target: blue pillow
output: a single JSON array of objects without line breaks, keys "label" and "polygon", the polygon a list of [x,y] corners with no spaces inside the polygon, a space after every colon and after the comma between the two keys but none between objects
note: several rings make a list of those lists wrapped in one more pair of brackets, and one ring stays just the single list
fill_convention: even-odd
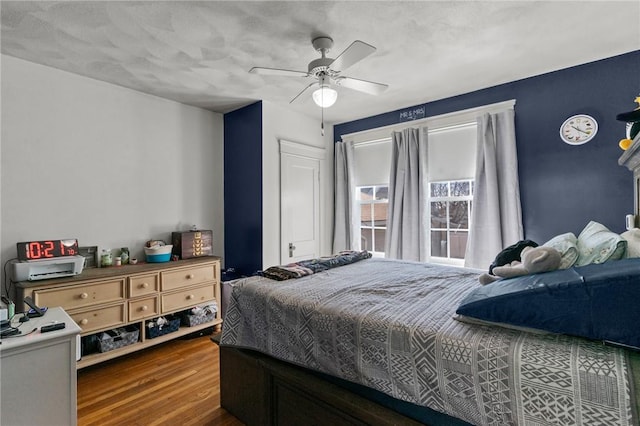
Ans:
[{"label": "blue pillow", "polygon": [[500,280],[475,289],[465,297],[455,312],[459,315],[499,324],[578,336],[640,348],[640,258],[632,258],[550,272]]}]

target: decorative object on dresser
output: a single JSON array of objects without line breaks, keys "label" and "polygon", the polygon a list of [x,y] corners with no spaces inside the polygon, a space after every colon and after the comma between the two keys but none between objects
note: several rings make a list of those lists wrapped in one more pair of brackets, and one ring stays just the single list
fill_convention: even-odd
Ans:
[{"label": "decorative object on dresser", "polygon": [[97,246],[86,246],[84,247],[79,247],[79,254],[85,258],[84,267],[86,268],[97,267],[101,266],[99,264],[100,259],[98,254],[99,254]]},{"label": "decorative object on dresser", "polygon": [[[179,327],[176,331],[150,339],[145,332],[146,322],[162,317],[177,316],[179,325],[179,315],[199,305],[218,305],[220,300],[220,257],[208,256],[199,258],[161,263],[141,263],[111,268],[94,268],[86,270],[82,275],[51,280],[17,282],[18,309],[22,308],[24,297],[30,297],[40,306],[61,306],[82,329],[82,358],[78,363],[79,369],[213,326],[219,327],[222,321],[218,310],[213,321],[189,327]],[[139,338],[133,343],[98,353],[97,337],[111,330],[120,328],[137,329]],[[96,353],[89,353],[93,347]]]},{"label": "decorative object on dresser", "polygon": [[180,232],[173,232],[172,236],[173,254],[178,256],[182,259],[186,259],[204,256],[210,256],[212,253],[212,230],[190,230],[192,231]]},{"label": "decorative object on dresser", "polygon": [[166,245],[156,245],[149,247],[144,247],[146,257],[146,261],[150,263],[162,263],[167,262],[171,260],[172,245]]}]

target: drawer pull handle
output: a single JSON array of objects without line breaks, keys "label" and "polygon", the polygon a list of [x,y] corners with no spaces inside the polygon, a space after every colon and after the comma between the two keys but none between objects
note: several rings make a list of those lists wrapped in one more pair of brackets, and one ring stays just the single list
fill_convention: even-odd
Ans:
[{"label": "drawer pull handle", "polygon": [[189,279],[193,279],[194,278],[194,274],[190,274],[185,278]]},{"label": "drawer pull handle", "polygon": [[80,322],[81,325],[85,325],[88,324],[89,320],[85,318],[86,319],[82,319]]},{"label": "drawer pull handle", "polygon": [[192,294],[191,294],[187,296],[187,299],[190,300],[194,299],[196,297]]},{"label": "drawer pull handle", "polygon": [[80,298],[82,299],[86,299],[88,298],[88,294],[83,292],[83,293],[80,294]]},{"label": "drawer pull handle", "polygon": [[139,310],[143,311],[143,312],[148,310],[148,306],[145,305],[139,308],[141,309]]},{"label": "drawer pull handle", "polygon": [[142,283],[140,287],[142,288],[146,288],[145,289],[149,287],[149,284],[145,282],[146,283]]}]

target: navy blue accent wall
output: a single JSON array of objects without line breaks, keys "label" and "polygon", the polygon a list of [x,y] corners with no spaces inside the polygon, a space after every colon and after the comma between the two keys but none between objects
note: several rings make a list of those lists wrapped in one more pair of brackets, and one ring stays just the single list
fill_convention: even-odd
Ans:
[{"label": "navy blue accent wall", "polygon": [[262,268],[262,123],[262,103],[258,102],[224,115],[224,205],[225,227],[225,268],[235,268],[238,274],[251,275]]},{"label": "navy blue accent wall", "polygon": [[[560,233],[573,232],[577,235],[590,220],[598,221],[617,233],[624,232],[624,215],[633,212],[633,181],[631,172],[616,163],[623,151],[618,147],[619,140],[625,137],[625,123],[615,120],[617,113],[629,111],[638,106],[633,101],[640,93],[640,50],[630,53],[485,89],[425,104],[427,117],[508,100],[515,99],[517,151],[525,237],[541,243]],[[593,116],[599,122],[599,132],[593,140],[584,145],[572,146],[563,143],[559,136],[559,128],[566,118],[577,113],[585,113]],[[339,135],[399,123],[400,110],[337,125],[333,129],[336,141],[340,139]]]}]

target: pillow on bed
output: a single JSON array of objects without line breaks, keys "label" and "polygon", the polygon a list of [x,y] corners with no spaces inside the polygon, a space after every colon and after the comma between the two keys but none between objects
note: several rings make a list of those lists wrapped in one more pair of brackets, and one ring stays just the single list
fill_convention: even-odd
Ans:
[{"label": "pillow on bed", "polygon": [[609,230],[603,225],[597,222],[591,221],[585,227],[579,235],[577,243],[578,258],[574,266],[581,266],[596,263],[603,263],[609,260],[615,260],[620,259],[625,255],[626,249],[626,241],[619,235]]},{"label": "pillow on bed", "polygon": [[636,257],[640,257],[640,229],[636,228],[633,228],[621,234],[621,237],[627,241],[627,248],[625,257],[629,258]]},{"label": "pillow on bed", "polygon": [[561,255],[561,261],[559,269],[566,269],[574,265],[574,264],[578,258],[577,237],[571,232],[562,234],[555,237],[543,244],[543,246],[551,247],[557,250]]},{"label": "pillow on bed", "polygon": [[519,329],[528,328],[583,337],[640,348],[640,329],[638,322],[640,311],[640,258],[632,258],[532,275],[501,280],[475,289],[464,298],[456,311],[460,316],[473,318],[504,326],[514,326]]}]

